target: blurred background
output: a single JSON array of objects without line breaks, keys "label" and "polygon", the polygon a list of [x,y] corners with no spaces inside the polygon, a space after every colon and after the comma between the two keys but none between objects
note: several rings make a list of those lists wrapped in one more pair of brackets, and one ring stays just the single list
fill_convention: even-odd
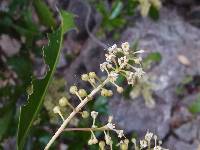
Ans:
[{"label": "blurred background", "polygon": [[[77,29],[69,32],[64,36],[63,46],[60,58],[53,81],[51,83],[46,96],[43,107],[39,114],[38,118],[34,121],[34,125],[26,143],[25,150],[35,150],[42,149],[59,126],[61,122],[60,118],[52,112],[54,106],[58,104],[58,99],[64,96],[71,98],[67,90],[74,83],[89,90],[90,86],[81,82],[80,77],[83,73],[94,71],[100,76],[105,76],[100,70],[98,65],[104,61],[105,48],[106,49],[115,43],[120,46],[122,42],[128,41],[134,50],[143,49],[147,52],[140,56],[143,58],[143,66],[146,73],[145,77],[137,81],[134,87],[127,86],[122,77],[118,78],[118,84],[124,84],[126,88],[123,95],[115,94],[109,99],[99,95],[95,96],[95,101],[90,102],[85,109],[89,111],[95,110],[100,113],[98,124],[105,123],[106,119],[109,114],[113,114],[115,122],[118,128],[124,129],[126,136],[130,138],[134,137],[139,138],[143,136],[147,130],[156,133],[163,142],[164,147],[173,150],[200,150],[200,31],[200,2],[197,0],[28,0],[1,0],[0,3],[0,149],[7,150],[12,150],[16,149],[16,136],[19,113],[19,107],[26,103],[27,96],[26,91],[31,81],[31,77],[35,76],[40,79],[44,76],[47,69],[43,60],[41,48],[48,43],[47,34],[60,23],[58,10],[62,9],[75,14],[75,22]],[[88,146],[87,143],[91,133],[73,132],[66,132],[60,137],[53,146],[52,149],[68,150],[79,150],[86,149],[97,150],[98,146]],[[91,119],[82,119],[79,115],[70,122],[70,127],[86,127],[91,126]],[[79,101],[71,99],[71,103],[75,106]],[[62,111],[67,115],[71,110],[66,108]]]}]

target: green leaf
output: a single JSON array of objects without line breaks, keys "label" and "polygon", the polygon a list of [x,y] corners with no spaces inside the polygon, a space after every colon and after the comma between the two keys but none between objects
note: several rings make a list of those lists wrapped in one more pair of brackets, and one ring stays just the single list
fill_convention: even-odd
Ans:
[{"label": "green leaf", "polygon": [[67,32],[69,29],[75,28],[75,24],[74,21],[70,21],[73,20],[74,16],[75,18],[74,14],[69,13],[65,11],[63,11],[61,10],[60,14],[61,12],[61,16],[63,16],[63,22],[62,20],[61,25],[63,29],[63,33]]},{"label": "green leaf", "polygon": [[108,114],[108,106],[107,105],[108,101],[107,97],[101,96],[99,96],[95,101],[94,106],[94,110],[98,111],[100,113],[104,114]]},{"label": "green leaf", "polygon": [[153,6],[151,6],[149,12],[149,17],[154,20],[157,21],[159,18],[159,11]]},{"label": "green leaf", "polygon": [[200,95],[199,95],[197,100],[192,103],[189,107],[189,111],[194,114],[199,113],[200,113]]},{"label": "green leaf", "polygon": [[123,3],[120,1],[118,1],[115,6],[114,9],[111,14],[109,18],[109,19],[113,20],[111,19],[114,19],[119,16],[123,7]]},{"label": "green leaf", "polygon": [[153,52],[149,54],[143,61],[143,66],[146,70],[147,69],[151,66],[152,63],[159,63],[162,59],[162,57],[160,53],[158,52]]},{"label": "green leaf", "polygon": [[73,22],[73,17],[65,18],[63,17],[67,17],[62,15],[64,13],[61,13],[61,18],[62,20],[61,27],[54,31],[50,34],[48,36],[49,41],[48,45],[44,47],[43,52],[45,61],[49,68],[49,70],[46,75],[44,79],[38,80],[34,77],[32,81],[33,91],[32,95],[28,95],[28,103],[24,106],[21,107],[20,112],[18,127],[17,144],[17,146],[18,150],[22,150],[24,146],[26,138],[27,137],[31,127],[39,112],[43,103],[46,92],[53,75],[55,71],[58,60],[63,39],[63,36],[64,32],[70,30],[72,26],[71,25],[69,29],[65,26],[65,23]]},{"label": "green leaf", "polygon": [[39,18],[41,23],[46,26],[51,28],[52,27],[54,28],[56,24],[55,23],[55,19],[54,21],[53,15],[49,8],[44,2],[43,0],[34,0],[34,6],[37,14]]},{"label": "green leaf", "polygon": [[9,110],[8,108],[7,111],[1,116],[0,121],[0,141],[6,132],[9,126],[9,124],[11,120],[13,112],[13,108],[12,110],[9,106]]}]

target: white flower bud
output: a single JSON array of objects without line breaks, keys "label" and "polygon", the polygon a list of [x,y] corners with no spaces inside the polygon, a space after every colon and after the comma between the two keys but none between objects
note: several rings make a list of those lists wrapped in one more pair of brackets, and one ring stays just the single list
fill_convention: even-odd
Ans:
[{"label": "white flower bud", "polygon": [[70,89],[70,93],[72,94],[76,94],[76,93],[78,90],[76,86],[71,86]]},{"label": "white flower bud", "polygon": [[59,101],[59,105],[62,107],[63,107],[67,106],[69,102],[68,101],[66,97],[62,97]]},{"label": "white flower bud", "polygon": [[53,109],[53,111],[55,114],[60,113],[60,107],[59,106],[55,106]]},{"label": "white flower bud", "polygon": [[89,78],[88,74],[83,74],[82,76],[81,74],[81,79],[84,81],[88,81],[89,79]]},{"label": "white flower bud", "polygon": [[119,138],[122,138],[124,135],[124,131],[122,130],[116,130],[116,134],[117,133]]},{"label": "white flower bud", "polygon": [[128,150],[128,145],[124,143],[123,142],[120,146],[120,149],[123,150]]},{"label": "white flower bud", "polygon": [[117,87],[117,91],[118,93],[122,93],[124,89],[121,87]]},{"label": "white flower bud", "polygon": [[99,144],[99,146],[100,150],[105,150],[105,142],[104,141],[100,141]]},{"label": "white flower bud", "polygon": [[140,147],[143,148],[147,147],[148,145],[146,140],[140,140]]},{"label": "white flower bud", "polygon": [[83,119],[84,118],[88,118],[89,114],[87,111],[83,111],[82,114]]},{"label": "white flower bud", "polygon": [[125,42],[121,44],[122,49],[124,52],[128,52],[130,47],[129,43],[127,42]]},{"label": "white flower bud", "polygon": [[80,97],[84,97],[87,96],[87,92],[83,89],[80,89],[78,92],[78,93]]},{"label": "white flower bud", "polygon": [[98,113],[99,112],[93,111],[91,113],[91,117],[94,119],[97,117]]},{"label": "white flower bud", "polygon": [[96,73],[94,72],[90,72],[89,74],[89,78],[94,79],[96,77]]}]

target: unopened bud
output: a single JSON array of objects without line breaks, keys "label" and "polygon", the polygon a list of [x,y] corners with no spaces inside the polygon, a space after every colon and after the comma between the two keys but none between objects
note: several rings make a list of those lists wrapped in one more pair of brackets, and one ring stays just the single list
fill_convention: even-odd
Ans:
[{"label": "unopened bud", "polygon": [[121,150],[128,150],[128,145],[124,143],[123,142],[120,146]]},{"label": "unopened bud", "polygon": [[123,92],[123,88],[121,87],[117,87],[117,91],[118,93],[122,93]]},{"label": "unopened bud", "polygon": [[63,107],[67,106],[69,102],[68,101],[66,97],[62,97],[59,101],[59,105],[62,107]]},{"label": "unopened bud", "polygon": [[55,106],[53,109],[53,111],[55,114],[60,113],[60,107],[59,106]]},{"label": "unopened bud", "polygon": [[96,73],[94,72],[90,72],[89,75],[90,78],[93,79],[96,77]]},{"label": "unopened bud", "polygon": [[70,92],[71,94],[75,94],[78,90],[76,86],[71,86],[70,88]]},{"label": "unopened bud", "polygon": [[88,118],[89,114],[87,111],[83,111],[82,114],[83,119],[84,118]]},{"label": "unopened bud", "polygon": [[78,94],[81,96],[79,97],[83,97],[87,96],[87,92],[83,89],[80,89],[78,92]]},{"label": "unopened bud", "polygon": [[99,144],[99,146],[100,150],[105,150],[105,142],[104,141],[100,141]]},{"label": "unopened bud", "polygon": [[88,81],[89,79],[89,78],[88,74],[83,74],[81,77],[82,80],[84,81]]}]

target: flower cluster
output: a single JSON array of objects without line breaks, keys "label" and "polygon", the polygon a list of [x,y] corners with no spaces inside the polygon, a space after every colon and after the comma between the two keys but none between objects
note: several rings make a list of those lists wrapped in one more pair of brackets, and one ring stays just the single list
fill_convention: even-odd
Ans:
[{"label": "flower cluster", "polygon": [[[106,89],[105,85],[110,83],[116,87],[118,93],[123,93],[123,87],[117,85],[116,81],[120,74],[127,79],[127,83],[133,85],[136,79],[142,77],[145,73],[141,67],[141,63],[142,59],[135,56],[139,53],[143,53],[145,50],[140,50],[135,52],[131,51],[129,43],[125,41],[120,48],[115,44],[108,49],[108,53],[105,53],[106,61],[100,64],[100,70],[107,73],[107,78],[103,81],[97,76],[95,72],[91,72],[81,75],[81,79],[89,83],[93,87],[92,91],[88,92],[84,89],[78,87],[74,85],[70,87],[69,92],[73,95],[77,96],[80,102],[75,108],[69,103],[68,99],[64,97],[59,100],[59,106],[54,106],[53,112],[59,115],[63,121],[63,123],[48,143],[44,149],[47,150],[63,131],[86,131],[91,132],[91,136],[88,141],[88,145],[91,145],[99,143],[99,149],[104,150],[108,147],[112,150],[113,145],[113,141],[110,135],[110,131],[115,132],[120,140],[120,141],[117,145],[122,150],[128,150],[129,145],[129,141],[124,135],[123,130],[118,130],[113,122],[113,117],[110,116],[107,123],[103,126],[99,127],[96,124],[96,120],[99,112],[93,111],[90,114],[93,120],[91,128],[66,128],[70,121],[74,118],[76,114],[81,114],[83,118],[89,117],[89,113],[87,111],[83,111],[82,108],[90,101],[94,99],[93,97],[99,92],[103,96],[112,96],[113,94],[112,90]],[[73,110],[70,115],[66,118],[63,116],[60,107],[64,107],[66,106],[70,107]],[[140,147],[148,147],[152,137],[150,133],[145,136],[146,140],[140,141]],[[104,140],[100,141],[95,137],[95,131],[102,131],[104,134]],[[154,135],[155,145],[154,150],[160,150],[160,145],[156,145],[157,143],[157,139]],[[132,140],[135,146],[135,150],[139,150],[137,143]]]},{"label": "flower cluster", "polygon": [[117,85],[116,86],[115,82],[120,74],[126,77],[128,84],[134,85],[136,77],[137,78],[141,78],[144,74],[145,73],[141,67],[141,63],[142,59],[141,57],[136,57],[136,54],[145,52],[143,51],[145,50],[140,50],[135,52],[131,51],[130,46],[128,42],[124,42],[126,43],[122,43],[120,48],[115,44],[112,46],[108,48],[108,53],[105,54],[106,60],[106,61],[101,64],[100,65],[101,72],[102,71],[107,73],[111,83],[118,88],[117,89],[117,90],[120,94],[123,90],[123,89]]},{"label": "flower cluster", "polygon": [[145,149],[152,150],[169,150],[167,149],[166,149],[161,146],[162,142],[160,139],[159,141],[157,135],[154,134],[148,131],[147,132],[144,138],[145,139],[140,140],[138,145],[137,142],[135,138],[132,138],[131,142],[133,143],[134,147],[135,150]]},{"label": "flower cluster", "polygon": [[114,123],[113,122],[113,117],[111,116],[109,116],[108,121],[109,122],[105,125],[101,127],[97,127],[95,124],[95,121],[97,117],[98,113],[99,112],[93,111],[91,113],[92,120],[93,118],[93,123],[91,128],[90,129],[91,134],[91,138],[89,139],[88,144],[89,145],[97,144],[98,142],[98,141],[94,133],[94,131],[102,131],[104,134],[104,140],[106,141],[103,141],[103,140],[99,142],[99,146],[101,150],[104,150],[106,145],[108,145],[110,148],[112,150],[113,144],[113,143],[112,139],[110,135],[110,131],[112,131],[116,133],[117,133],[117,134],[119,138],[123,138],[123,137],[125,138],[123,130],[117,130]]}]

